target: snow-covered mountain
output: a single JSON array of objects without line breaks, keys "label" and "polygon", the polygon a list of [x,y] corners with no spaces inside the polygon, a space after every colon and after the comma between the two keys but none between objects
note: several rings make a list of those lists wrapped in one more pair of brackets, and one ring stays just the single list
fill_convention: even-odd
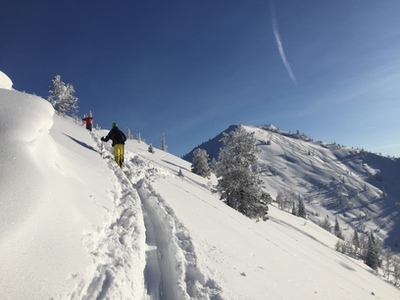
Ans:
[{"label": "snow-covered mountain", "polygon": [[[216,178],[208,180],[190,173],[190,163],[160,150],[152,154],[148,152],[148,144],[134,140],[127,140],[125,166],[121,170],[113,161],[110,144],[99,141],[108,131],[87,132],[83,125],[57,115],[49,103],[39,97],[12,90],[12,82],[1,72],[0,80],[6,79],[6,84],[0,85],[0,136],[1,140],[0,179],[0,299],[284,299],[399,299],[399,290],[372,272],[363,262],[349,258],[334,250],[336,238],[312,222],[292,216],[271,206],[269,213],[270,221],[256,223],[222,203],[214,190]],[[271,177],[280,177],[290,184],[289,172],[275,173],[271,170]],[[287,159],[280,154],[277,141],[272,140],[272,147],[276,148],[277,161]],[[371,185],[371,193],[379,192]]]},{"label": "snow-covered mountain", "polygon": [[[374,231],[379,238],[395,251],[399,252],[400,248],[400,159],[388,158],[359,149],[352,149],[335,143],[329,144],[314,141],[304,134],[283,132],[273,125],[266,126],[243,126],[249,132],[254,132],[261,152],[258,156],[266,191],[275,199],[279,192],[289,191],[301,196],[305,200],[309,216],[315,222],[321,221],[328,215],[332,221],[332,226],[336,216],[340,223],[345,229],[355,228],[360,232]],[[219,150],[223,145],[220,141],[222,133],[198,146],[183,158],[188,161],[192,161],[193,151],[198,147],[206,150],[212,158],[218,158]],[[237,127],[233,125],[223,132],[230,132]],[[349,230],[349,235],[353,234],[353,230]]]}]

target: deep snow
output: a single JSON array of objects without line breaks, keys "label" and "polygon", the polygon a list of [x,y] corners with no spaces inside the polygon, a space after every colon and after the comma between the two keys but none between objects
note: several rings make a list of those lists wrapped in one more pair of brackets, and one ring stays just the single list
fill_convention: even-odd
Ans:
[{"label": "deep snow", "polygon": [[[191,173],[189,163],[158,149],[153,155],[147,151],[148,145],[134,140],[127,140],[125,166],[122,170],[113,161],[109,143],[103,149],[100,138],[108,132],[101,130],[90,133],[80,124],[75,124],[71,119],[58,116],[48,102],[38,97],[12,90],[9,78],[0,72],[0,128],[1,148],[0,167],[1,173],[0,202],[0,299],[400,299],[400,291],[377,276],[361,262],[347,257],[333,250],[337,239],[311,222],[280,211],[271,206],[268,221],[256,223],[233,210],[220,201],[215,191],[216,178],[208,180]],[[180,169],[185,176],[177,176]]]}]

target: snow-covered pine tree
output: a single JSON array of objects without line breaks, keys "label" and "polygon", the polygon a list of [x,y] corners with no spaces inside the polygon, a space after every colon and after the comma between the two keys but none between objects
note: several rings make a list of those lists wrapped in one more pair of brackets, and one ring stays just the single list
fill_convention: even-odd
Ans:
[{"label": "snow-covered pine tree", "polygon": [[368,233],[366,234],[361,234],[359,237],[360,251],[360,255],[365,261],[365,258],[367,254],[368,242],[368,238],[369,234]]},{"label": "snow-covered pine tree", "polygon": [[128,129],[127,127],[126,132],[126,137],[129,139],[133,139],[133,136],[129,127]]},{"label": "snow-covered pine tree", "polygon": [[149,152],[153,154],[155,153],[154,147],[153,147],[151,143],[148,148],[148,152]]},{"label": "snow-covered pine tree", "polygon": [[379,259],[378,251],[376,241],[372,231],[371,231],[369,236],[368,237],[368,241],[365,259],[365,264],[372,268],[373,270],[377,270],[380,264]]},{"label": "snow-covered pine tree", "polygon": [[356,256],[359,251],[360,247],[360,241],[358,233],[356,229],[355,228],[352,240],[352,244],[354,247],[354,256]]},{"label": "snow-covered pine tree", "polygon": [[193,155],[193,162],[191,168],[192,172],[206,178],[209,178],[211,174],[210,168],[208,164],[209,158],[209,156],[206,150],[198,148],[199,149],[194,150]]},{"label": "snow-covered pine tree", "polygon": [[165,137],[164,132],[161,138],[161,150],[167,152],[167,147],[168,149],[167,143],[165,141]]},{"label": "snow-covered pine tree", "polygon": [[295,202],[293,202],[292,205],[292,215],[298,216],[298,213]]},{"label": "snow-covered pine tree", "polygon": [[392,267],[392,263],[393,253],[389,247],[383,249],[383,258],[382,267],[384,274],[383,276],[388,279],[389,279],[390,275],[390,270]]},{"label": "snow-covered pine tree", "polygon": [[256,146],[256,141],[254,137],[254,133],[248,133],[242,126],[238,126],[236,130],[232,131],[228,134],[224,133],[222,140],[225,146],[221,149],[219,156],[219,164],[217,170],[218,183],[217,187],[221,195],[221,199],[226,201],[226,204],[242,213],[250,218],[267,220],[268,208],[267,204],[271,198],[269,194],[265,193],[262,189],[262,182],[259,177],[260,171],[257,162],[257,156],[258,150]]},{"label": "snow-covered pine tree", "polygon": [[396,258],[393,259],[393,275],[395,284],[398,285],[398,283],[400,279],[400,259],[396,257]]},{"label": "snow-covered pine tree", "polygon": [[[295,208],[296,194],[292,191],[288,190],[284,190],[282,191],[278,191],[277,195],[276,200],[278,203],[279,210],[280,209],[286,211],[290,211],[291,208],[293,213],[293,208],[294,206]],[[297,209],[296,207],[296,211],[294,213],[296,215],[298,214]]]},{"label": "snow-covered pine tree", "polygon": [[283,210],[284,204],[283,205],[284,201],[284,195],[282,191],[278,191],[276,198],[276,202],[278,203],[278,208],[282,210]]},{"label": "snow-covered pine tree", "polygon": [[73,86],[69,84],[65,84],[61,79],[60,75],[56,75],[52,80],[52,87],[49,88],[49,96],[47,100],[51,103],[59,115],[72,115],[77,113],[79,108],[77,104],[79,99],[73,95],[75,91]]},{"label": "snow-covered pine tree", "polygon": [[161,150],[165,151],[165,152],[167,151],[167,147],[165,139],[165,135],[163,133],[161,143]]},{"label": "snow-covered pine tree", "polygon": [[298,207],[297,214],[299,217],[306,218],[307,216],[305,206],[303,201],[300,195],[298,197]]},{"label": "snow-covered pine tree", "polygon": [[332,230],[332,227],[330,222],[329,220],[329,216],[327,215],[324,220],[325,221],[322,221],[318,222],[318,225],[323,228],[329,232],[333,231]]},{"label": "snow-covered pine tree", "polygon": [[214,158],[212,158],[209,164],[210,169],[214,174],[216,171],[218,163],[216,159]]},{"label": "snow-covered pine tree", "polygon": [[337,216],[336,215],[335,220],[334,232],[335,236],[336,236],[340,239],[344,239],[340,226],[338,220]]}]

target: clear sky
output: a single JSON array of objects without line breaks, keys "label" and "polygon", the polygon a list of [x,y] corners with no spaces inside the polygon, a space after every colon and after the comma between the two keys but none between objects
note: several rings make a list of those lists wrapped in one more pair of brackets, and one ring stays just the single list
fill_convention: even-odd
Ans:
[{"label": "clear sky", "polygon": [[388,155],[400,156],[400,0],[341,0],[337,1],[299,0],[260,1],[256,0],[173,0],[169,1],[135,0],[69,0],[2,0],[0,12],[0,69],[12,79],[15,89],[47,97],[52,78],[59,74],[64,82],[74,85],[79,100],[80,116],[91,110],[96,123],[107,130],[115,120],[123,130],[129,127],[134,135],[139,132],[146,141],[158,148],[164,133],[169,152],[181,156],[202,142],[212,138],[232,124],[258,125],[273,124],[283,130],[303,132],[316,140],[338,143]]}]

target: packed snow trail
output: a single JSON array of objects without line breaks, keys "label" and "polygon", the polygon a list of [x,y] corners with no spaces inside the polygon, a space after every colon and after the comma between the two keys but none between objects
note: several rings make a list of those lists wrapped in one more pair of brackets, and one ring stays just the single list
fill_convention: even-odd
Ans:
[{"label": "packed snow trail", "polygon": [[[168,233],[168,225],[163,219],[161,214],[158,214],[157,203],[158,205],[158,199],[148,194],[148,190],[144,185],[142,181],[139,186],[139,194],[142,201],[142,205],[146,229],[146,242],[148,249],[146,252],[146,260],[147,262],[145,270],[145,283],[148,293],[151,297],[151,299],[181,299],[177,296],[176,285],[174,282],[178,275],[175,269],[174,254]],[[183,289],[179,294],[184,294]]]},{"label": "packed snow trail", "polygon": [[[148,246],[146,252],[146,259],[147,263],[144,271],[145,283],[148,295],[156,295],[150,298],[160,298],[161,296],[162,286],[160,286],[162,281],[161,276],[160,264],[159,262],[161,258],[158,251],[156,239],[152,238],[155,234],[154,228],[152,223],[148,216],[146,210],[143,213],[146,230],[146,245]],[[148,233],[151,232],[151,234]]]},{"label": "packed snow trail", "polygon": [[156,180],[158,176],[172,176],[170,172],[155,165],[145,158],[136,155],[127,160],[125,172],[137,190],[141,200],[146,230],[146,242],[147,246],[146,267],[144,271],[145,283],[148,295],[154,300],[197,299],[221,299],[219,286],[212,280],[207,280],[198,268],[193,244],[189,233],[182,223],[178,220],[173,211],[162,196],[157,193],[152,186],[152,182]]},{"label": "packed snow trail", "polygon": [[[110,197],[114,201],[113,209],[110,213],[110,220],[105,224],[104,228],[98,228],[97,231],[89,232],[85,235],[84,242],[88,252],[92,255],[93,260],[93,264],[86,269],[83,273],[74,274],[73,277],[82,278],[73,291],[66,296],[70,299],[139,299],[143,298],[144,285],[142,280],[138,280],[136,273],[144,268],[145,264],[144,250],[145,246],[143,221],[139,197],[136,190],[132,186],[121,169],[115,164],[111,156],[107,155],[106,162],[109,168],[114,171],[115,177],[114,181],[115,190],[109,191]],[[99,149],[101,141],[97,136],[91,134]]]},{"label": "packed snow trail", "polygon": [[[157,166],[145,158],[125,150],[125,162],[122,170],[114,161],[110,144],[101,142],[99,137],[94,133],[90,133],[100,154],[106,160],[107,166],[116,174],[115,191],[109,191],[115,203],[115,211],[111,213],[114,219],[103,231],[88,234],[86,243],[90,252],[93,256],[97,267],[90,270],[89,281],[82,281],[71,295],[72,299],[140,299],[163,300],[190,299],[221,299],[220,290],[213,280],[206,280],[196,265],[196,256],[189,233],[162,197],[152,188],[151,183],[159,176],[167,176],[171,175],[168,170]],[[119,291],[121,281],[126,283],[127,287]]]}]

